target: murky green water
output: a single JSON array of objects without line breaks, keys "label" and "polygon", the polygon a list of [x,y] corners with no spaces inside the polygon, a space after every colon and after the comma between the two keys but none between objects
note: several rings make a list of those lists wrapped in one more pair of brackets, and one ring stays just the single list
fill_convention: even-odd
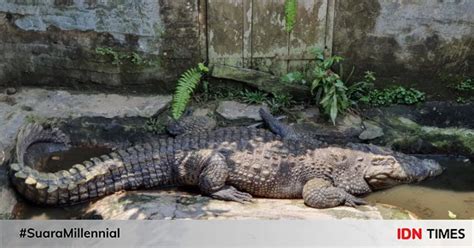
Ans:
[{"label": "murky green water", "polygon": [[[400,207],[411,211],[423,219],[448,219],[448,210],[457,215],[457,219],[474,219],[474,164],[470,161],[466,161],[463,159],[444,157],[430,157],[439,161],[445,169],[442,175],[436,178],[422,182],[418,184],[402,185],[389,189],[372,193],[365,198],[371,203],[383,203]],[[18,219],[76,219],[83,215],[89,203],[68,207],[40,207],[25,203],[19,203],[16,207],[16,214]],[[79,148],[63,153],[52,154],[49,158],[46,159],[49,170],[53,170],[66,169],[75,163],[79,163],[91,156],[98,156],[109,151],[102,149],[84,149]]]},{"label": "murky green water", "polygon": [[60,170],[67,170],[71,168],[75,164],[81,163],[88,159],[93,157],[97,157],[111,152],[111,150],[107,148],[98,147],[90,148],[84,148],[78,147],[80,148],[73,148],[67,151],[63,152],[55,152],[50,154],[43,162],[45,165],[43,171],[48,172],[56,172]]},{"label": "murky green water", "polygon": [[365,198],[370,202],[375,202],[388,204],[398,206],[411,211],[423,219],[449,219],[448,210],[456,215],[458,219],[474,219],[474,163],[465,159],[441,157],[430,157],[437,160],[446,170],[438,177],[415,184],[402,185],[385,190],[372,193]]}]

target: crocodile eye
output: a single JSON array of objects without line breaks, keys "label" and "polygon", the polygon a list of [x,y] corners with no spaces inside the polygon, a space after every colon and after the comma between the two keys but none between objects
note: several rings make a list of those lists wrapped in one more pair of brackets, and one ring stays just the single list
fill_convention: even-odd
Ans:
[{"label": "crocodile eye", "polygon": [[375,166],[379,166],[384,165],[384,162],[385,158],[383,157],[375,157],[371,160],[371,164]]},{"label": "crocodile eye", "polygon": [[392,165],[396,163],[397,162],[395,158],[391,157],[388,157],[387,160],[387,164]]}]

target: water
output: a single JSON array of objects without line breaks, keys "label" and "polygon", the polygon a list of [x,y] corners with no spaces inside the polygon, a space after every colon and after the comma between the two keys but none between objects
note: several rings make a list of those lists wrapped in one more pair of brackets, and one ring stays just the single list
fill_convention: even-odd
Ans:
[{"label": "water", "polygon": [[[441,176],[415,184],[411,184],[398,186],[385,190],[372,193],[364,198],[371,203],[383,203],[400,207],[408,210],[414,213],[422,219],[448,219],[448,210],[457,215],[457,219],[474,219],[474,165],[472,161],[465,161],[463,159],[448,157],[430,157],[439,161],[445,169]],[[18,219],[73,219],[80,218],[84,213],[90,203],[86,203],[70,207],[40,207],[23,202],[17,204],[15,211]],[[106,149],[100,148],[76,148],[69,151],[54,153],[45,159],[48,168],[52,171],[62,169],[67,169],[74,164],[79,163],[92,156],[98,156],[110,152]]]},{"label": "water", "polygon": [[44,163],[44,168],[43,172],[56,172],[60,170],[66,170],[71,169],[72,165],[81,163],[90,158],[94,157],[98,157],[102,155],[110,153],[111,149],[100,147],[86,148],[80,147],[76,147],[78,148],[73,148],[66,151],[58,152],[54,152],[49,155],[45,159],[42,163]]},{"label": "water", "polygon": [[398,206],[408,210],[414,213],[422,219],[449,219],[448,210],[455,214],[457,219],[474,219],[474,162],[463,159],[444,157],[430,157],[437,160],[446,169],[441,175],[435,178],[421,182],[417,184],[411,184],[403,185],[380,191],[369,194],[365,199],[372,203],[383,203]]}]

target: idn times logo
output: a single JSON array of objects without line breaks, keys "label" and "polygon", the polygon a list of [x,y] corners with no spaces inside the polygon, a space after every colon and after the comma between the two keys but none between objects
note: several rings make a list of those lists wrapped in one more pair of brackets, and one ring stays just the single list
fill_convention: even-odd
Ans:
[{"label": "idn times logo", "polygon": [[437,239],[437,240],[444,239],[464,239],[466,235],[465,234],[465,228],[444,228],[446,229],[440,228],[397,228],[397,240],[415,240],[432,239],[430,240]]}]

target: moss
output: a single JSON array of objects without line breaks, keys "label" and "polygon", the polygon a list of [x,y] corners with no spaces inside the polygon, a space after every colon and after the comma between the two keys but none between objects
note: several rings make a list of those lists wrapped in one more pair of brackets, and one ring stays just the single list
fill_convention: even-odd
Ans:
[{"label": "moss", "polygon": [[421,127],[421,130],[426,137],[434,141],[433,144],[442,147],[448,147],[454,144],[458,144],[461,148],[466,149],[469,153],[474,154],[474,130],[458,128],[447,128],[425,127]]},{"label": "moss", "polygon": [[397,118],[393,118],[388,121],[390,128],[388,131],[387,143],[396,147],[402,150],[411,150],[408,152],[420,152],[419,149],[424,150],[428,149],[436,153],[444,153],[464,155],[471,157],[474,157],[474,130],[459,128],[443,128],[422,126],[411,120],[403,117],[399,117]]}]

